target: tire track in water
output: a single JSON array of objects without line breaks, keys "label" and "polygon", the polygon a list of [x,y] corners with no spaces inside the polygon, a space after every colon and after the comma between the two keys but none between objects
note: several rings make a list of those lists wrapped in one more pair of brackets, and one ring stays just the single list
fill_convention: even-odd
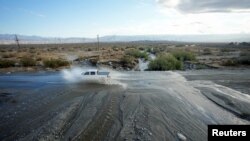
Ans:
[{"label": "tire track in water", "polygon": [[136,114],[133,121],[133,128],[135,136],[134,140],[141,140],[146,141],[151,140],[152,132],[150,131],[151,129],[151,127],[149,123],[150,118],[149,113],[149,109],[144,103],[142,96],[140,95],[139,103],[137,108],[138,112],[137,110],[138,113],[134,113]]},{"label": "tire track in water", "polygon": [[91,123],[90,122],[86,129],[83,130],[79,135],[75,136],[72,140],[74,141],[78,140],[91,141],[101,141],[106,139],[109,132],[113,125],[117,120],[116,118],[118,115],[118,103],[119,99],[118,95],[117,95],[112,92],[110,93],[112,94],[108,94],[106,99],[105,100],[104,99],[103,106],[98,112],[95,119],[93,119]]},{"label": "tire track in water", "polygon": [[[82,112],[88,103],[86,102],[89,100],[93,99],[94,95],[95,94],[90,94],[90,95],[83,97],[80,103],[80,106],[79,107],[75,112],[69,119],[65,124],[64,128],[62,129],[61,130],[59,133],[60,136],[64,136],[70,129],[74,123],[76,123]],[[71,138],[69,135],[68,140],[71,140]]]}]

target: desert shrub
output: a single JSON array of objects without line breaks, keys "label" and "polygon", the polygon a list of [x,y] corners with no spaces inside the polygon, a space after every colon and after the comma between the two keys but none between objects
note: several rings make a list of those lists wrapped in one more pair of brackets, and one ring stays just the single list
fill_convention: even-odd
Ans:
[{"label": "desert shrub", "polygon": [[99,58],[91,58],[93,59],[89,59],[89,61],[92,65],[96,66],[98,64]]},{"label": "desert shrub", "polygon": [[235,66],[239,65],[239,64],[238,60],[234,59],[230,59],[222,62],[222,66]]},{"label": "desert shrub", "polygon": [[35,66],[36,64],[35,58],[34,60],[32,57],[24,57],[20,59],[20,64],[21,62],[22,66],[27,67],[31,66]]},{"label": "desert shrub", "polygon": [[250,65],[250,57],[249,56],[245,56],[243,57],[239,57],[241,58],[227,60],[222,62],[222,65],[225,66],[231,66],[246,65]]},{"label": "desert shrub", "polygon": [[7,54],[3,54],[2,57],[3,58],[11,58],[15,57],[15,54],[11,53],[5,53]]},{"label": "desert shrub", "polygon": [[153,49],[149,48],[148,49],[147,47],[146,52],[151,53],[153,52]]},{"label": "desert shrub", "polygon": [[175,46],[177,47],[184,47],[186,45],[180,44],[178,45]]},{"label": "desert shrub", "polygon": [[177,60],[172,54],[162,54],[158,56],[155,60],[151,60],[149,64],[149,70],[156,70],[160,71],[171,70],[179,70],[183,69],[183,65],[181,61]]},{"label": "desert shrub", "polygon": [[[69,47],[68,51],[72,52],[76,50],[74,48],[70,48]],[[56,51],[52,49],[51,49],[51,51]]]},{"label": "desert shrub", "polygon": [[243,42],[238,44],[241,46],[250,46],[250,43],[246,42]]},{"label": "desert shrub", "polygon": [[111,48],[114,50],[112,51],[119,51],[119,48],[115,47]]},{"label": "desert shrub", "polygon": [[42,61],[42,57],[38,57],[37,56],[36,61]]},{"label": "desert shrub", "polygon": [[227,61],[223,61],[222,64],[224,66],[234,66],[238,65],[238,61],[236,60],[225,60]]},{"label": "desert shrub", "polygon": [[121,62],[122,66],[126,66],[124,67],[128,66],[131,66],[133,63],[135,59],[135,58],[131,56],[126,55],[121,58]]},{"label": "desert shrub", "polygon": [[181,61],[192,61],[196,60],[196,58],[195,54],[191,52],[187,52],[182,50],[175,50],[170,53],[178,60]]},{"label": "desert shrub", "polygon": [[250,65],[250,56],[246,56],[239,58],[238,63],[242,65]]},{"label": "desert shrub", "polygon": [[151,53],[155,54],[156,55],[162,52],[161,51],[159,48],[153,48],[152,50],[151,48]]},{"label": "desert shrub", "polygon": [[144,51],[146,49],[143,47],[139,47],[139,50]]},{"label": "desert shrub", "polygon": [[137,58],[145,58],[143,59],[148,60],[148,58],[149,58],[147,53],[146,52],[142,52],[137,49],[131,49],[127,51],[126,50],[126,55],[127,55]]},{"label": "desert shrub", "polygon": [[15,66],[15,61],[2,59],[0,61],[0,68],[4,68],[13,67]]},{"label": "desert shrub", "polygon": [[67,60],[59,59],[50,59],[48,60],[44,60],[43,62],[45,67],[54,68],[56,68],[64,66],[68,66],[70,64]]},{"label": "desert shrub", "polygon": [[112,47],[113,52],[114,51],[119,51],[119,50],[118,46],[114,45]]},{"label": "desert shrub", "polygon": [[210,48],[206,48],[203,50],[203,54],[206,55],[211,55],[212,53],[211,49]]},{"label": "desert shrub", "polygon": [[30,47],[30,50],[34,50],[36,48],[34,47]]},{"label": "desert shrub", "polygon": [[77,59],[73,60],[76,61],[81,61],[87,59],[87,57],[80,55],[79,55]]},{"label": "desert shrub", "polygon": [[245,52],[241,52],[240,54],[241,58],[243,55],[243,57],[250,56],[250,52],[244,51]]},{"label": "desert shrub", "polygon": [[222,52],[229,52],[233,50],[229,48],[228,48],[223,48],[219,51]]}]

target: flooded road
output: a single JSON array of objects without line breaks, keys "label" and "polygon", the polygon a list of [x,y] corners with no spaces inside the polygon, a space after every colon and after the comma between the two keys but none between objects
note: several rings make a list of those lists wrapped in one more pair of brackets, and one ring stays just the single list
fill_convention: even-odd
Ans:
[{"label": "flooded road", "polygon": [[[141,140],[145,141],[150,140],[187,140],[200,141],[207,140],[207,124],[249,124],[250,118],[250,98],[249,94],[250,70],[244,70],[240,71],[234,70],[227,71],[223,70],[204,70],[202,71],[172,72],[111,72],[112,81],[102,84],[91,84],[79,81],[67,81],[62,73],[48,73],[18,74],[4,75],[0,76],[0,140],[8,141],[17,140],[81,140]],[[75,78],[79,78],[76,74]]]}]

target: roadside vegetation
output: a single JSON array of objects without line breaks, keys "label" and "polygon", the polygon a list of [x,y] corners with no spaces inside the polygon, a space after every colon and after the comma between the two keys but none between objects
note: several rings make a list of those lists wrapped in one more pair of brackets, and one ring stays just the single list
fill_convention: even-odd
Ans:
[{"label": "roadside vegetation", "polygon": [[131,49],[127,51],[126,50],[126,55],[131,56],[135,58],[144,58],[142,59],[148,60],[149,58],[148,54],[146,53],[148,52],[141,51],[137,49]]},{"label": "roadside vegetation", "polygon": [[0,68],[5,68],[14,67],[15,65],[15,61],[12,60],[0,59]]},{"label": "roadside vegetation", "polygon": [[[207,68],[234,67],[244,67],[250,65],[250,50],[248,46],[246,46],[235,44],[234,45],[211,43],[197,44],[175,43],[160,41],[143,41],[139,42],[119,43],[101,43],[99,49],[95,43],[73,44],[56,44],[22,45],[20,49],[15,45],[0,45],[0,67],[2,72],[7,71],[15,71],[29,70],[25,67],[31,68],[35,70],[51,68],[51,69],[55,69],[67,67],[72,64],[81,64],[86,60],[90,61],[93,64],[104,65],[119,70],[129,70],[134,69],[136,70],[139,62],[138,59],[141,58],[146,61],[150,61],[150,70],[175,70],[196,69],[201,68],[197,65],[203,65]],[[151,61],[149,55],[154,54],[157,60]],[[5,69],[3,68],[11,68],[12,69]]]},{"label": "roadside vegetation", "polygon": [[121,65],[125,68],[132,68],[136,65],[137,61],[137,59],[135,57],[126,55],[122,57],[121,60]]},{"label": "roadside vegetation", "polygon": [[71,64],[67,61],[62,59],[47,59],[49,60],[44,60],[43,62],[45,67],[50,68],[57,68],[65,66],[69,66]]},{"label": "roadside vegetation", "polygon": [[195,61],[196,59],[196,57],[194,53],[182,50],[175,50],[171,52],[170,52],[176,59],[183,62],[184,61]]},{"label": "roadside vegetation", "polygon": [[129,48],[126,50],[123,49],[124,53],[120,59],[120,65],[125,69],[133,69],[138,63],[138,59],[141,58],[145,60],[146,62],[149,58],[149,56],[147,52],[145,52],[143,48],[140,48],[140,50],[136,48]]},{"label": "roadside vegetation", "polygon": [[239,64],[244,65],[250,65],[250,56],[245,56],[247,57],[242,57],[238,60]]},{"label": "roadside vegetation", "polygon": [[235,59],[231,59],[224,61],[222,61],[222,65],[225,66],[231,66],[232,67],[233,66],[246,65],[244,66],[249,65],[250,65],[250,57],[242,57]]},{"label": "roadside vegetation", "polygon": [[212,52],[210,48],[205,48],[203,51],[203,55],[212,55]]},{"label": "roadside vegetation", "polygon": [[34,58],[30,57],[23,57],[25,58],[21,58],[20,61],[20,62],[23,67],[27,67],[36,66],[36,60]]},{"label": "roadside vegetation", "polygon": [[184,63],[187,61],[196,61],[196,57],[195,54],[189,51],[182,50],[178,49],[173,50],[169,51],[169,53],[163,53],[159,54],[155,60],[150,61],[149,66],[149,70],[165,71],[166,70],[183,70],[184,68]]},{"label": "roadside vegetation", "polygon": [[158,55],[156,59],[151,61],[150,60],[149,66],[149,70],[165,71],[168,70],[182,70],[183,68],[183,62],[182,62],[177,59],[171,54],[167,53],[168,54],[162,54]]}]

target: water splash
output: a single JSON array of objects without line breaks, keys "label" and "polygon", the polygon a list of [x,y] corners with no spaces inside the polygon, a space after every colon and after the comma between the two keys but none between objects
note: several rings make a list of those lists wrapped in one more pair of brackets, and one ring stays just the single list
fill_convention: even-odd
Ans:
[{"label": "water splash", "polygon": [[62,76],[67,82],[72,83],[94,83],[108,85],[119,85],[126,89],[127,85],[127,84],[120,82],[119,80],[123,75],[122,73],[109,69],[105,68],[101,70],[108,70],[110,72],[110,76],[112,77],[105,78],[101,78],[96,80],[92,80],[90,81],[84,78],[81,74],[89,69],[77,67],[72,67],[74,68],[62,70],[61,75],[62,73]]},{"label": "water splash", "polygon": [[83,77],[82,77],[81,73],[85,71],[84,70],[78,67],[74,67],[74,68],[62,70],[62,75],[65,80],[71,83],[75,83],[79,82],[84,81]]}]

